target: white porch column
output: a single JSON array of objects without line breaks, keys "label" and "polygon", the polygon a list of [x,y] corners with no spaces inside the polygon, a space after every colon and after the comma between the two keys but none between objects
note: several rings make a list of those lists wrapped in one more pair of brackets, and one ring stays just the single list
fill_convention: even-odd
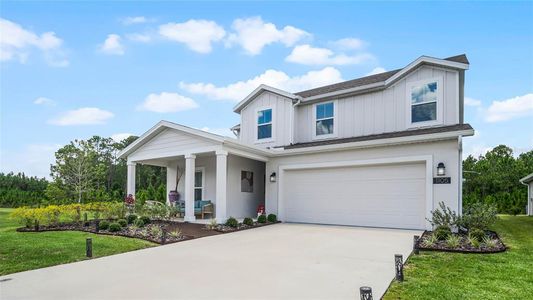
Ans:
[{"label": "white porch column", "polygon": [[227,184],[227,158],[228,152],[223,150],[217,150],[216,153],[216,200],[215,207],[216,219],[217,223],[224,223],[227,219],[227,205],[226,198],[227,194],[226,190]]},{"label": "white porch column", "polygon": [[128,195],[132,194],[135,199],[135,195],[136,191],[135,192],[136,184],[136,163],[132,162],[128,162],[127,165],[127,195]]},{"label": "white porch column", "polygon": [[194,191],[195,169],[195,160],[196,156],[192,154],[186,154],[185,157],[185,214],[184,221],[191,222],[195,221],[194,208]]},{"label": "white porch column", "polygon": [[177,162],[169,162],[166,168],[166,192],[167,190],[166,198],[167,204],[170,204],[169,198],[169,194],[171,190],[172,191],[176,189],[177,169]]}]

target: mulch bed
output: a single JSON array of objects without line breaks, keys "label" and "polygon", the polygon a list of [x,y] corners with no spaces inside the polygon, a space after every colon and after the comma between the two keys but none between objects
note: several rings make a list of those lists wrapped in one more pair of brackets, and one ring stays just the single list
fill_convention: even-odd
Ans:
[{"label": "mulch bed", "polygon": [[436,241],[433,245],[429,246],[424,246],[423,243],[424,240],[432,235],[432,231],[425,231],[421,237],[418,241],[418,250],[431,251],[456,252],[461,253],[476,253],[480,254],[485,253],[497,253],[506,251],[507,248],[503,242],[499,237],[496,232],[488,231],[487,234],[491,239],[496,241],[495,247],[490,248],[481,243],[479,247],[474,247],[468,242],[467,235],[463,234],[458,234],[460,237],[459,247],[451,248],[446,244],[446,241]]},{"label": "mulch bed", "polygon": [[240,222],[236,228],[228,226],[223,224],[219,224],[215,227],[214,231],[220,232],[221,233],[225,233],[238,231],[250,229],[260,227],[281,223],[282,222],[278,221],[276,222],[271,223],[273,222],[262,223],[254,222],[252,226],[246,225],[241,223]]},{"label": "mulch bed", "polygon": [[[117,236],[142,239],[159,244],[168,244],[192,239],[250,229],[270,225],[276,223],[260,223],[254,222],[254,226],[248,226],[240,223],[238,228],[234,228],[221,224],[217,225],[217,227],[211,230],[207,228],[205,224],[159,220],[154,220],[149,224],[142,228],[133,229],[130,225],[116,232],[111,232],[108,230],[96,230],[96,222],[93,220],[87,222],[86,227],[81,223],[60,223],[56,225],[44,226],[40,226],[38,231],[33,227],[29,227],[16,228],[20,232],[35,232],[58,231],[82,231],[97,234]],[[164,240],[161,236],[153,234],[152,227],[157,227],[168,232]],[[168,233],[181,230],[181,236],[177,237],[173,237]]]}]

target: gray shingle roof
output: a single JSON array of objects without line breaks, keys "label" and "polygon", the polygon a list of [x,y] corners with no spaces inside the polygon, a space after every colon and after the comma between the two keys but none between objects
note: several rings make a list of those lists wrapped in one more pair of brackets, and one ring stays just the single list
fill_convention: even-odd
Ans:
[{"label": "gray shingle roof", "polygon": [[[363,77],[334,84],[316,88],[299,92],[295,94],[304,98],[328,93],[336,91],[348,89],[375,83],[382,82],[388,79],[398,72],[403,69],[397,69],[391,71]],[[467,64],[470,64],[465,54],[450,57],[443,59],[445,60]]]},{"label": "gray shingle roof", "polygon": [[292,144],[293,145],[282,146],[278,148],[291,149],[328,145],[356,142],[375,140],[379,139],[394,138],[410,136],[430,134],[447,132],[467,130],[472,130],[473,128],[468,124],[458,124],[446,126],[434,127],[419,129],[385,133],[347,138],[333,139],[309,142]]}]

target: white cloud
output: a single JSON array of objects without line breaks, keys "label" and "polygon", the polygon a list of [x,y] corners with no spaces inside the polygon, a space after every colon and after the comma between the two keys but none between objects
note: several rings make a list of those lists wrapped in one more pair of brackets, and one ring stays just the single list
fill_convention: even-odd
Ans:
[{"label": "white cloud", "polygon": [[56,104],[57,103],[53,100],[45,97],[38,97],[32,102],[37,105],[55,106]]},{"label": "white cloud", "polygon": [[152,93],[148,95],[143,103],[136,109],[141,110],[162,113],[176,112],[188,110],[193,109],[198,107],[198,104],[194,100],[184,96],[174,93],[163,92],[159,94]]},{"label": "white cloud", "polygon": [[32,49],[37,49],[42,51],[48,64],[54,66],[62,67],[68,65],[68,60],[65,59],[61,48],[63,41],[53,32],[46,32],[40,35],[40,36],[31,31],[24,29],[20,25],[0,17],[0,61],[7,61],[15,59],[22,63],[26,62]]},{"label": "white cloud", "polygon": [[132,34],[127,34],[126,37],[127,38],[132,41],[144,43],[147,43],[151,41],[152,40],[152,36],[148,34],[134,33],[130,33]]},{"label": "white cloud", "polygon": [[200,128],[200,130],[223,136],[234,138],[235,138],[235,136],[232,131],[228,128],[216,128],[202,127],[204,128]]},{"label": "white cloud", "polygon": [[255,77],[244,81],[240,81],[224,86],[217,86],[211,83],[190,83],[180,82],[179,87],[190,93],[204,95],[215,100],[223,100],[240,101],[261,84],[265,84],[270,86],[289,91],[294,92],[334,83],[339,82],[343,80],[340,71],[332,67],[327,67],[317,71],[310,71],[304,75],[291,77],[284,72],[270,69]]},{"label": "white cloud", "polygon": [[111,112],[97,108],[85,107],[87,108],[81,108],[74,110],[68,111],[64,113],[59,117],[48,121],[51,124],[62,126],[79,125],[85,125],[104,124],[115,115]]},{"label": "white cloud", "polygon": [[111,139],[113,139],[116,143],[120,142],[129,137],[134,135],[135,134],[127,133],[119,133],[111,135]]},{"label": "white cloud", "polygon": [[33,176],[50,178],[50,164],[54,163],[55,159],[55,152],[63,146],[57,144],[30,144],[15,152],[7,151],[0,151],[0,170],[3,172],[15,172],[13,173],[23,172],[28,176]]},{"label": "white cloud", "polygon": [[341,54],[335,54],[331,49],[314,47],[307,44],[296,46],[285,60],[289,62],[297,63],[307,65],[343,65],[360,64],[374,59],[373,55],[365,53],[351,55]]},{"label": "white cloud", "polygon": [[364,75],[367,76],[378,74],[385,72],[386,72],[386,69],[382,67],[377,67],[375,68],[371,71],[368,73]]},{"label": "white cloud", "polygon": [[247,54],[252,55],[260,54],[263,48],[268,45],[274,43],[281,43],[287,46],[292,46],[297,42],[310,35],[310,34],[300,29],[290,26],[286,26],[279,30],[274,23],[265,23],[261,17],[252,17],[245,19],[238,19],[234,20],[232,27],[235,32],[230,35],[227,41],[227,46],[231,46],[236,44],[241,46]]},{"label": "white cloud", "polygon": [[212,43],[222,40],[226,34],[225,30],[214,21],[202,20],[195,20],[193,19],[183,23],[169,23],[159,26],[159,34],[166,39],[182,43],[192,50],[201,53],[208,53],[212,51]]},{"label": "white cloud", "polygon": [[493,101],[487,110],[485,118],[486,122],[497,122],[529,116],[533,116],[533,92],[525,95],[512,98],[500,101]]},{"label": "white cloud", "polygon": [[123,19],[122,18],[122,23],[125,25],[140,24],[145,23],[153,21],[143,16],[134,16],[132,17],[127,17]]},{"label": "white cloud", "polygon": [[123,55],[124,53],[124,47],[121,42],[121,38],[119,35],[115,34],[109,34],[103,44],[99,48],[101,52],[106,54],[113,55]]},{"label": "white cloud", "polygon": [[467,97],[465,97],[464,100],[464,105],[469,106],[477,107],[482,105],[480,104],[482,104],[480,100],[475,99]]},{"label": "white cloud", "polygon": [[363,48],[368,44],[364,41],[360,39],[354,38],[344,38],[333,42],[332,44],[336,47],[342,50],[358,50]]}]

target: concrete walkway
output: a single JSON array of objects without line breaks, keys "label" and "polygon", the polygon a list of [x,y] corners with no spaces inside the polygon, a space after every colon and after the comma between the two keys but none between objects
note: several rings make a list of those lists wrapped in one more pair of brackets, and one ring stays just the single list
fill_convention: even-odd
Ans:
[{"label": "concrete walkway", "polygon": [[372,286],[375,300],[380,298],[394,276],[394,254],[403,254],[405,259],[411,251],[413,235],[422,233],[418,231],[377,229],[318,225],[287,224],[279,224],[255,229],[209,237],[80,262],[35,270],[0,277],[0,299],[153,299],[359,299],[359,287],[365,285]]}]

